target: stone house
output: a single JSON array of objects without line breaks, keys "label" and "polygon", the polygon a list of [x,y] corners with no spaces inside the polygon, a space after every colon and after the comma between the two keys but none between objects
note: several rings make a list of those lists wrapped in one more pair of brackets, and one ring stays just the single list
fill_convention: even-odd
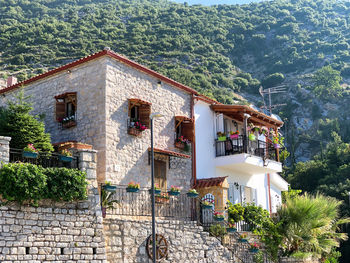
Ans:
[{"label": "stone house", "polygon": [[46,130],[51,134],[52,144],[59,144],[66,142],[79,142],[92,145],[98,152],[97,156],[98,160],[97,177],[100,184],[107,180],[115,184],[125,185],[132,181],[140,182],[141,187],[150,187],[150,175],[149,154],[150,140],[149,117],[152,112],[159,112],[164,116],[154,120],[155,173],[156,181],[165,191],[171,185],[177,185],[186,190],[190,187],[193,176],[191,150],[186,152],[181,148],[174,147],[176,139],[182,136],[190,141],[194,141],[193,106],[193,99],[198,93],[190,88],[115,53],[107,49],[97,53],[19,83],[10,82],[6,87],[0,90],[0,106],[6,105],[7,100],[13,99],[22,86],[24,94],[29,96],[34,108],[33,114],[43,114]]}]

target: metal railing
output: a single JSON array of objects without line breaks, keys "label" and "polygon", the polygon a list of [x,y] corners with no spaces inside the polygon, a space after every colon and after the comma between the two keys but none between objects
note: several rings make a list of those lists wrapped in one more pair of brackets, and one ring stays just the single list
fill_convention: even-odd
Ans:
[{"label": "metal railing", "polygon": [[29,163],[43,166],[44,168],[53,167],[79,168],[79,166],[78,157],[74,156],[73,156],[71,161],[63,160],[62,159],[62,155],[55,153],[51,153],[39,152],[37,157],[35,158],[29,158],[24,156],[22,151],[24,150],[11,148],[10,151],[10,162],[13,163],[18,162]]},{"label": "metal railing", "polygon": [[260,140],[250,141],[247,136],[241,135],[236,138],[232,139],[230,138],[226,138],[226,141],[221,141],[217,140],[215,141],[216,149],[216,157],[246,153],[250,154],[264,158],[277,161],[277,150],[272,145]]},{"label": "metal railing", "polygon": [[[126,188],[127,186],[118,185],[115,193],[113,193],[112,199],[119,201],[109,213],[114,215],[129,216],[144,216],[149,217],[152,215],[151,196],[149,189],[140,189],[138,193],[127,192]],[[180,220],[193,221],[197,221],[197,199],[188,197],[185,193],[182,193],[177,196],[171,196],[164,192],[160,195],[156,195],[156,208],[155,212],[157,217],[164,218],[168,218]]]}]

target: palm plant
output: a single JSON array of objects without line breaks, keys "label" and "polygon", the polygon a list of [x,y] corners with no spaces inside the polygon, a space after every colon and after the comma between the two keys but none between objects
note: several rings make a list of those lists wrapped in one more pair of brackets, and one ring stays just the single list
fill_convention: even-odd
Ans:
[{"label": "palm plant", "polygon": [[318,194],[311,196],[304,194],[304,195],[286,199],[286,203],[278,210],[278,216],[280,223],[278,232],[281,234],[284,254],[290,256],[304,257],[313,256],[317,258],[326,258],[331,252],[332,248],[338,247],[340,242],[347,239],[347,234],[339,232],[339,225],[350,222],[349,218],[339,219],[339,208],[342,202],[335,199]]},{"label": "palm plant", "polygon": [[106,210],[109,209],[113,208],[116,203],[118,204],[120,202],[117,200],[113,199],[113,193],[111,192],[106,191],[105,189],[101,188],[101,202],[102,214],[104,218],[106,215]]}]

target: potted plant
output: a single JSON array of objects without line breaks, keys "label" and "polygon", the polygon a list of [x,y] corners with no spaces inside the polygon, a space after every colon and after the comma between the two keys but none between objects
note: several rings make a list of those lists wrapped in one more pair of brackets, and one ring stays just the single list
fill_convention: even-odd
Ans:
[{"label": "potted plant", "polygon": [[218,141],[226,141],[226,135],[225,134],[221,132],[217,132],[217,135]]},{"label": "potted plant", "polygon": [[225,217],[224,219],[224,214],[221,212],[216,212],[218,211],[214,212],[213,216],[215,221],[224,221]]},{"label": "potted plant", "polygon": [[232,130],[230,133],[230,139],[238,139],[239,137],[239,131],[238,130],[234,132]]},{"label": "potted plant", "polygon": [[187,196],[191,198],[195,198],[198,197],[199,194],[196,189],[191,189],[187,192]]},{"label": "potted plant", "polygon": [[142,134],[140,133],[148,128],[140,122],[140,121],[136,119],[132,119],[129,124],[128,130],[128,134],[136,136],[138,136]]},{"label": "potted plant", "polygon": [[155,195],[155,202],[159,204],[162,204],[169,203],[170,198],[168,194],[166,193],[163,193]]},{"label": "potted plant", "polygon": [[228,227],[226,228],[227,230],[227,232],[236,232],[237,230],[235,222],[231,219],[230,221],[229,219]]},{"label": "potted plant", "polygon": [[259,243],[258,245],[255,241],[254,243],[250,243],[250,246],[249,251],[253,253],[255,253],[259,252]]},{"label": "potted plant", "polygon": [[256,140],[256,136],[252,133],[250,133],[248,137],[250,141],[255,141]]},{"label": "potted plant", "polygon": [[119,203],[119,201],[114,199],[113,198],[113,193],[111,192],[106,191],[104,188],[101,188],[101,203],[102,217],[105,218],[106,216],[106,211],[109,209],[113,208],[115,203]]},{"label": "potted plant", "polygon": [[176,196],[180,194],[180,188],[176,186],[173,186],[173,184],[168,192],[168,194],[172,196]]},{"label": "potted plant", "polygon": [[65,149],[64,149],[60,152],[59,159],[60,161],[65,162],[72,162],[73,159],[72,154],[69,150]]},{"label": "potted plant", "polygon": [[203,209],[211,209],[213,207],[213,203],[206,200],[203,200],[201,203]]},{"label": "potted plant", "polygon": [[[155,184],[154,187],[154,191],[156,195],[161,193],[161,190],[158,184]],[[149,192],[152,193],[152,189],[149,189]]]},{"label": "potted plant", "polygon": [[38,156],[38,150],[32,145],[34,144],[28,144],[23,150],[22,155],[23,157],[28,158],[36,159]]},{"label": "potted plant", "polygon": [[175,143],[175,147],[185,151],[188,152],[190,149],[190,141],[182,136],[180,136],[180,137],[176,139]]},{"label": "potted plant", "polygon": [[238,241],[238,242],[243,243],[248,243],[247,235],[248,234],[244,233],[240,235]]},{"label": "potted plant", "polygon": [[126,190],[127,192],[131,192],[135,193],[139,192],[140,188],[140,184],[138,183],[136,183],[132,181],[133,182],[129,182],[129,184],[127,186]]},{"label": "potted plant", "polygon": [[104,184],[102,188],[106,191],[108,192],[115,193],[116,191],[116,186],[111,185],[111,183],[109,182],[105,182],[105,186]]}]

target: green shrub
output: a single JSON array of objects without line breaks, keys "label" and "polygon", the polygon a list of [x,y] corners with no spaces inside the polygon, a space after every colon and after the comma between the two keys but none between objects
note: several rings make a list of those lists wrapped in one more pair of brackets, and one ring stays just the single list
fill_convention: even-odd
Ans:
[{"label": "green shrub", "polygon": [[210,234],[216,237],[220,237],[224,236],[227,232],[225,227],[220,225],[221,224],[214,224],[216,225],[211,225],[209,230]]},{"label": "green shrub", "polygon": [[242,220],[243,220],[244,211],[245,209],[240,203],[234,204],[233,204],[230,202],[228,202],[229,207],[228,208],[228,214],[229,220],[233,220],[234,222],[238,222]]},{"label": "green shrub", "polygon": [[0,171],[0,194],[6,201],[16,201],[22,204],[24,200],[32,204],[37,205],[38,200],[47,199],[51,199],[57,201],[66,201],[85,200],[87,197],[87,182],[85,177],[85,173],[76,169],[58,168],[43,168],[43,167],[27,163],[12,163],[3,165]]},{"label": "green shrub", "polygon": [[29,201],[34,204],[43,197],[46,186],[46,176],[43,172],[43,168],[42,167],[27,163],[10,163],[3,166],[0,170],[0,193],[5,200],[12,201],[18,201],[19,203],[23,203],[23,201]]},{"label": "green shrub", "polygon": [[87,198],[87,182],[85,177],[85,173],[81,171],[76,169],[60,168],[48,168],[43,171],[47,177],[46,199],[47,198],[58,201],[66,201],[83,200]]}]

